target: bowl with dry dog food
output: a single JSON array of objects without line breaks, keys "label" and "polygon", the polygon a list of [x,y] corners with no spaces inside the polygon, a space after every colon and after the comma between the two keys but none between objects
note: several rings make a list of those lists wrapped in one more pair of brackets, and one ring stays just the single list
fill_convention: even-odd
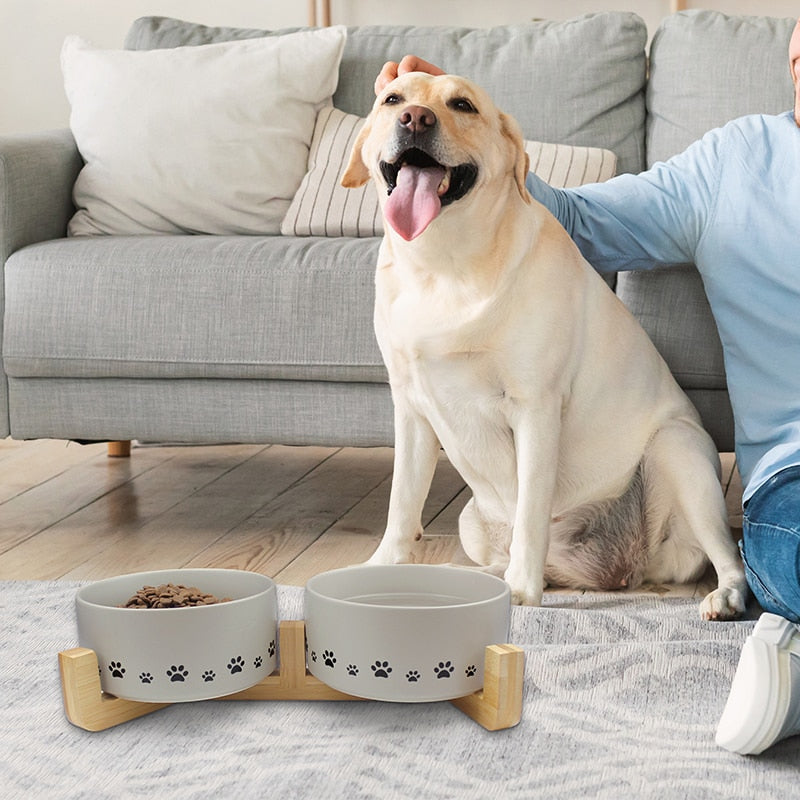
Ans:
[{"label": "bowl with dry dog food", "polygon": [[486,645],[506,643],[510,616],[510,591],[504,580],[475,570],[437,565],[364,565],[322,573],[308,580],[304,596],[308,670],[330,687],[349,694],[370,699],[403,702],[447,701],[482,689]]},{"label": "bowl with dry dog food", "polygon": [[222,569],[179,569],[136,573],[106,579],[80,588],[75,599],[79,644],[96,652],[103,691],[121,698],[147,702],[171,703],[208,699],[238,692],[259,682],[276,668],[277,590],[271,578],[252,572]]}]

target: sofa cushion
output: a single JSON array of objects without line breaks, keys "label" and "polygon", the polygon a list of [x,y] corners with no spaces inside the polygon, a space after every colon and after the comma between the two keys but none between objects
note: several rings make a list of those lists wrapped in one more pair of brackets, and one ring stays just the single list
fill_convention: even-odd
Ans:
[{"label": "sofa cushion", "polygon": [[[527,139],[607,148],[617,154],[619,172],[639,172],[644,166],[644,108],[646,24],[636,14],[625,12],[601,12],[566,21],[551,21],[477,29],[454,27],[368,26],[349,28],[333,105],[348,113],[365,116],[374,102],[373,82],[384,63],[414,52],[453,73],[464,75],[486,88],[500,108],[517,118]],[[236,28],[216,28],[160,17],[145,17],[134,22],[124,44],[133,49],[171,47],[248,38],[283,33]]]},{"label": "sofa cushion", "polygon": [[788,42],[797,20],[747,16],[731,16],[715,11],[695,10],[677,13],[666,17],[653,37],[648,88],[647,153],[648,166],[682,151],[706,132],[740,116],[753,113],[775,114],[791,109],[793,92],[788,63]]},{"label": "sofa cushion", "polygon": [[727,389],[721,343],[699,274],[694,267],[684,266],[645,272],[627,272],[618,274],[617,293],[636,317],[656,345],[683,389]]},{"label": "sofa cushion", "polygon": [[13,377],[213,378],[386,381],[386,374],[373,332],[374,274],[379,239],[328,240],[281,237],[143,236],[63,239],[27,247],[13,254],[7,262],[4,361],[6,372]]},{"label": "sofa cushion", "polygon": [[306,169],[308,150],[318,109],[332,100],[346,31],[342,26],[272,38],[147,52],[97,49],[75,36],[67,37],[61,54],[66,92],[72,108],[70,124],[85,164],[76,182],[73,196],[78,210],[69,224],[70,235],[174,233],[275,234]]},{"label": "sofa cushion", "polygon": [[[362,187],[347,189],[341,185],[340,180],[356,138],[365,122],[364,118],[329,107],[319,112],[309,153],[308,171],[304,177],[281,224],[281,233],[285,235],[314,236],[382,236],[384,228],[375,183],[370,180]],[[552,185],[560,188],[607,180],[615,175],[617,157],[609,150],[528,141],[524,143],[530,159],[530,170]]]}]

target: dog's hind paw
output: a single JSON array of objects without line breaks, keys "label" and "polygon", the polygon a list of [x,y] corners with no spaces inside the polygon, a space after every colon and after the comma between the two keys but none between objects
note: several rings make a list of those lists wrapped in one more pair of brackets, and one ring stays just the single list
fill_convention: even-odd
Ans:
[{"label": "dog's hind paw", "polygon": [[737,588],[721,587],[706,596],[700,605],[700,614],[702,619],[712,621],[721,621],[737,619],[744,613],[746,604],[744,593]]}]

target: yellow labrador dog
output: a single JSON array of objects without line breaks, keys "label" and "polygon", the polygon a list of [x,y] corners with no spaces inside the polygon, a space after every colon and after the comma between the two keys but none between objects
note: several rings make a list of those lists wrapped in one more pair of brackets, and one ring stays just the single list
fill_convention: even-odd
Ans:
[{"label": "yellow labrador dog", "polygon": [[370,563],[400,563],[413,560],[414,542],[422,536],[421,515],[441,445],[474,494],[458,520],[464,552],[476,563],[506,578],[515,603],[539,605],[546,584],[602,589],[633,587],[642,582],[693,581],[711,561],[718,575],[718,588],[703,600],[700,613],[707,619],[729,619],[742,613],[747,584],[729,531],[716,451],[693,408],[641,327],[586,261],[559,223],[525,189],[528,161],[517,122],[498,110],[483,89],[460,77],[408,73],[382,90],[355,144],[342,184],[356,188],[371,178],[378,184],[386,227],[376,272],[375,330],[390,379],[395,411],[395,465],[386,532]]}]

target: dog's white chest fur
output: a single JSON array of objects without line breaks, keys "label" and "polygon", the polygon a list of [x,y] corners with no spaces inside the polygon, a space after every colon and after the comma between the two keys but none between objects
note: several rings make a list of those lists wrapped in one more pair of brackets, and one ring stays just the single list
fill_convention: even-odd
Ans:
[{"label": "dog's white chest fur", "polygon": [[516,460],[510,418],[514,402],[512,386],[514,351],[502,341],[493,319],[496,302],[451,281],[439,281],[439,286],[409,287],[383,304],[379,299],[376,314],[385,316],[386,325],[376,325],[389,368],[391,380],[417,414],[428,420],[451,461],[476,493],[485,494],[503,506],[502,514],[512,513],[516,498]]}]

